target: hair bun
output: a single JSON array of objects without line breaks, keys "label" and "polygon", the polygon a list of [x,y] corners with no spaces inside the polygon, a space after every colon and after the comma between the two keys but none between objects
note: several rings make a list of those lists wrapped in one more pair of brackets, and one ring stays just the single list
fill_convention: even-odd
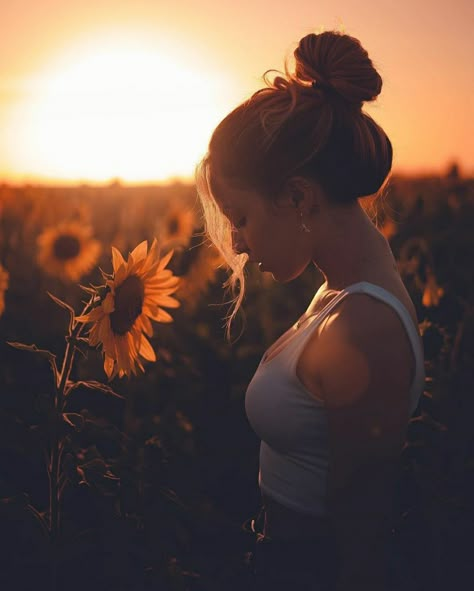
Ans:
[{"label": "hair bun", "polygon": [[363,101],[372,101],[380,94],[382,86],[382,79],[374,67],[367,52],[356,38],[336,31],[328,31],[318,34],[309,34],[301,39],[297,48],[294,52],[296,63],[294,78],[297,82],[302,83],[306,86],[311,82],[315,88],[321,87],[331,88],[344,98],[349,103],[362,105]]}]

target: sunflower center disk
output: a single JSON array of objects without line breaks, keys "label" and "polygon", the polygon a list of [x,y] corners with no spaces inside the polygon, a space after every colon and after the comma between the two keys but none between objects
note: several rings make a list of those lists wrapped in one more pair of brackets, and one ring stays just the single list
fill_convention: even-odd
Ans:
[{"label": "sunflower center disk", "polygon": [[66,235],[60,235],[54,242],[53,248],[55,257],[58,259],[65,260],[72,259],[78,256],[80,252],[81,246],[80,241],[75,237],[70,235],[64,234]]},{"label": "sunflower center disk", "polygon": [[178,233],[179,227],[179,223],[177,218],[173,218],[169,221],[168,226],[168,231],[169,235],[173,236]]},{"label": "sunflower center disk", "polygon": [[131,275],[125,279],[123,283],[116,289],[115,298],[115,309],[110,316],[111,328],[114,333],[118,335],[124,335],[131,329],[135,321],[140,315],[142,311],[144,296],[144,287],[142,282],[136,275]]}]

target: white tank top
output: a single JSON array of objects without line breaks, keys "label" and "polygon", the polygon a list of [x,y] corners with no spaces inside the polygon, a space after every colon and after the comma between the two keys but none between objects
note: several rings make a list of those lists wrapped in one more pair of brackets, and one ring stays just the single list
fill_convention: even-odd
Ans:
[{"label": "white tank top", "polygon": [[[316,328],[346,296],[352,293],[364,293],[384,302],[394,308],[403,323],[414,353],[415,371],[409,394],[410,400],[409,411],[410,417],[417,407],[425,382],[423,347],[419,332],[405,306],[392,294],[380,286],[363,281],[349,286],[342,290],[321,310],[304,325],[298,329],[297,324],[293,326],[294,334],[267,360],[264,355],[247,389],[245,400],[246,413],[252,427],[261,440],[259,482],[262,492],[285,506],[300,512],[321,516],[326,514],[325,504],[327,475],[329,463],[328,430],[327,415],[323,401],[318,401],[305,387],[296,375],[296,366],[305,343]],[[317,294],[307,310],[310,310]]]}]

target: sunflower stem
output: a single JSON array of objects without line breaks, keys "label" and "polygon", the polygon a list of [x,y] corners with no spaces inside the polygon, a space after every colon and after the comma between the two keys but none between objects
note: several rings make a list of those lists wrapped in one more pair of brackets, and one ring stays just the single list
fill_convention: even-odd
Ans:
[{"label": "sunflower stem", "polygon": [[[63,403],[65,390],[73,366],[76,349],[76,339],[80,334],[83,328],[82,323],[74,323],[65,341],[67,342],[62,365],[55,390],[54,403],[54,417],[51,427],[51,448],[48,469],[49,486],[50,490],[49,499],[49,530],[52,547],[52,587],[53,591],[57,589],[58,577],[58,559],[60,524],[60,509],[61,483],[61,459],[65,444],[61,434]],[[86,305],[82,313],[86,314],[93,305],[93,296]]]}]

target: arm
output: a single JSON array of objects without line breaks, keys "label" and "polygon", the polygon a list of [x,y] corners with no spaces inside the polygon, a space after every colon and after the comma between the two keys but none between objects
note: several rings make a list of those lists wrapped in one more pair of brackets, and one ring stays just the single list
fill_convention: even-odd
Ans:
[{"label": "arm", "polygon": [[329,478],[327,503],[332,527],[339,549],[341,561],[341,569],[338,575],[337,591],[385,591],[385,570],[386,566],[385,549],[388,534],[390,530],[391,504],[393,499],[392,490],[396,469],[388,463],[384,465],[376,462],[371,466],[364,457],[364,466],[354,469],[355,462],[353,457],[348,468],[347,456],[343,458],[333,453],[331,461],[334,468]]},{"label": "arm", "polygon": [[330,459],[327,496],[328,512],[341,554],[341,570],[336,591],[385,591],[384,562],[385,540],[390,531],[394,487],[398,474],[401,450],[408,420],[408,392],[413,361],[410,345],[398,316],[393,310],[364,295],[354,295],[345,301],[331,325],[321,333],[318,349],[317,378],[320,393],[325,401],[328,414]]}]

